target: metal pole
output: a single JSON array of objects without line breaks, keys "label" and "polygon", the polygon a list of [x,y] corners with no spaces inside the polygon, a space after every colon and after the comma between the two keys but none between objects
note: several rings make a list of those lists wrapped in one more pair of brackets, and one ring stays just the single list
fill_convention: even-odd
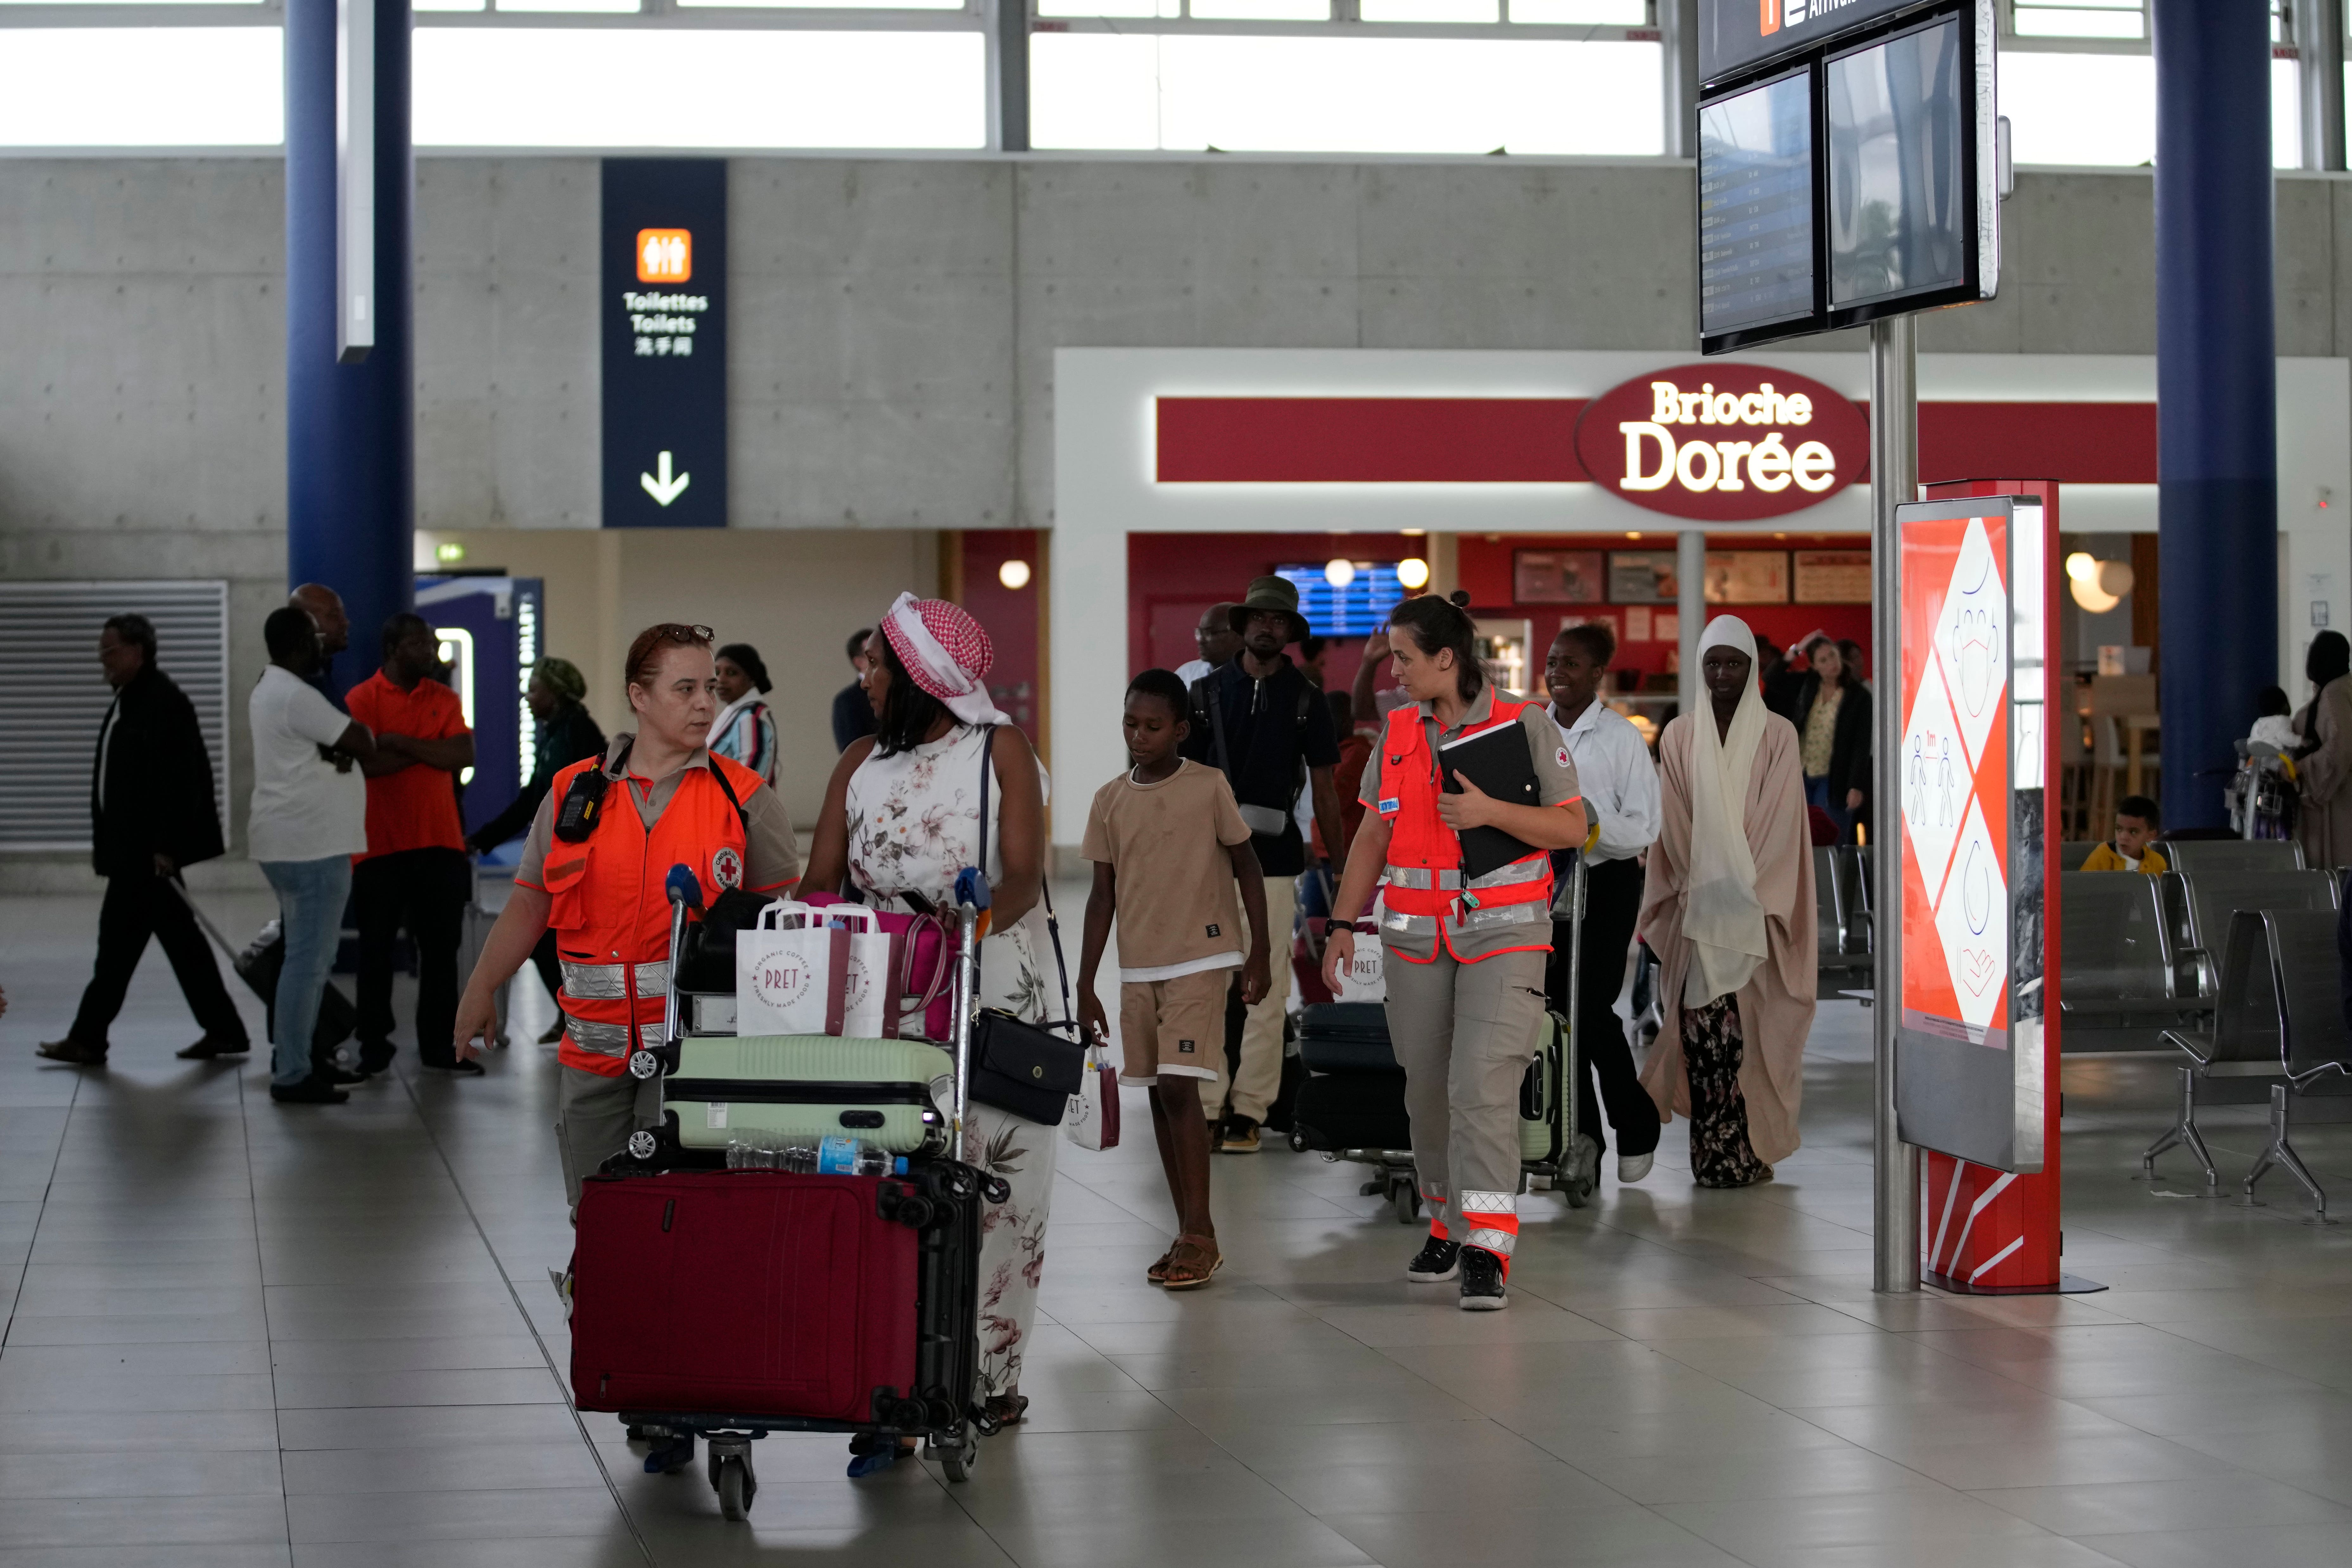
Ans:
[{"label": "metal pole", "polygon": [[2344,21],[2341,0],[2297,0],[2293,8],[2301,89],[2302,162],[2306,169],[2339,172],[2347,167],[2346,130],[2344,112],[2345,71]]},{"label": "metal pole", "polygon": [[1696,121],[1697,96],[1697,0],[1655,0],[1654,14],[1662,43],[1664,134],[1662,151],[1667,157],[1692,158],[1696,154]]},{"label": "metal pole", "polygon": [[1899,993],[1901,921],[1900,740],[1901,734],[1900,564],[1895,508],[1917,495],[1916,356],[1915,318],[1905,316],[1881,320],[1870,325],[1873,505],[1873,662],[1876,693],[1873,817],[1875,832],[1874,1028],[1874,1290],[1908,1293],[1918,1289],[1917,1153],[1898,1138],[1895,1098],[1895,1037],[1901,1012]]},{"label": "metal pole", "polygon": [[1680,711],[1696,714],[1701,710],[1700,694],[1703,690],[1696,652],[1706,621],[1705,580],[1706,538],[1703,531],[1690,530],[1677,533],[1678,624],[1678,664],[1676,691]]}]

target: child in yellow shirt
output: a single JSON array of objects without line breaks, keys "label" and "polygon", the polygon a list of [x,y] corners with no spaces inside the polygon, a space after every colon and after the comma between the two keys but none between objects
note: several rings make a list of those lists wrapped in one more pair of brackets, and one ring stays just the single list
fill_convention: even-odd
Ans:
[{"label": "child in yellow shirt", "polygon": [[2079,868],[2087,871],[2138,871],[2151,876],[2168,871],[2169,863],[2151,842],[2159,828],[2158,810],[2152,799],[2142,795],[2126,795],[2117,805],[2113,840],[2097,846]]}]

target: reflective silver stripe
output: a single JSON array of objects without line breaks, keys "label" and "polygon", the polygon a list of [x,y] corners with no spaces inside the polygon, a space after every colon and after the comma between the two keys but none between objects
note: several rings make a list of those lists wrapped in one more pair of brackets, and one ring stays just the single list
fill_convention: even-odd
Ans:
[{"label": "reflective silver stripe", "polygon": [[[625,966],[618,963],[592,964],[562,960],[561,965],[563,990],[567,995],[579,1000],[619,1000],[628,995]],[[640,998],[665,996],[668,989],[669,963],[666,959],[634,965],[636,994]]]},{"label": "reflective silver stripe", "polygon": [[1512,1233],[1497,1229],[1482,1227],[1472,1229],[1464,1238],[1464,1246],[1479,1247],[1503,1258],[1510,1258],[1515,1250],[1517,1237]]},{"label": "reflective silver stripe", "polygon": [[1434,935],[1437,928],[1436,918],[1433,916],[1416,915],[1391,910],[1384,912],[1381,924],[1384,928],[1412,935]]},{"label": "reflective silver stripe", "polygon": [[1383,875],[1390,885],[1411,889],[1456,890],[1464,885],[1458,869],[1434,869],[1420,868],[1402,868],[1391,865],[1385,867]]},{"label": "reflective silver stripe", "polygon": [[[625,1055],[629,1048],[630,1031],[626,1025],[566,1017],[566,1033],[576,1047],[586,1052],[617,1057]],[[648,1049],[661,1047],[664,1039],[664,1026],[658,1023],[641,1025],[637,1031],[639,1044]]]},{"label": "reflective silver stripe", "polygon": [[1454,923],[1453,929],[1465,930],[1520,923],[1547,925],[1550,922],[1549,905],[1538,900],[1503,905],[1489,909],[1469,910]]},{"label": "reflective silver stripe", "polygon": [[1516,1197],[1513,1194],[1490,1191],[1465,1191],[1459,1194],[1458,1207],[1465,1215],[1499,1214],[1511,1215],[1516,1213]]},{"label": "reflective silver stripe", "polygon": [[1468,885],[1472,889],[1517,885],[1541,880],[1551,873],[1549,858],[1538,857],[1512,863],[1472,879]]}]

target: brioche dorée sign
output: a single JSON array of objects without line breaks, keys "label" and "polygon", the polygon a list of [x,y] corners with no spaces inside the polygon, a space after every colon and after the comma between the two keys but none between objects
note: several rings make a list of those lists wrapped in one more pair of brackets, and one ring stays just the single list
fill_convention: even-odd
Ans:
[{"label": "brioche dor\u00e9e sign", "polygon": [[1819,382],[1765,365],[1720,361],[1659,371],[1625,382],[1589,402],[1579,418],[1574,437],[1579,460],[1593,480],[1636,505],[1678,517],[1712,521],[1748,521],[1787,514],[1815,505],[1859,478],[1868,452],[1868,420],[1853,403]]}]

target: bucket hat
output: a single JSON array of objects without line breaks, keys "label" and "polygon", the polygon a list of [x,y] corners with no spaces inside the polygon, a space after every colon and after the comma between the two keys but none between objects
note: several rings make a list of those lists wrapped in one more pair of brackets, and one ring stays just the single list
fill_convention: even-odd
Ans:
[{"label": "bucket hat", "polygon": [[1299,643],[1311,634],[1308,623],[1298,612],[1298,592],[1295,584],[1278,575],[1269,575],[1254,578],[1243,601],[1230,611],[1230,624],[1236,636],[1244,633],[1251,614],[1260,611],[1276,611],[1287,616],[1291,629],[1285,643]]}]

